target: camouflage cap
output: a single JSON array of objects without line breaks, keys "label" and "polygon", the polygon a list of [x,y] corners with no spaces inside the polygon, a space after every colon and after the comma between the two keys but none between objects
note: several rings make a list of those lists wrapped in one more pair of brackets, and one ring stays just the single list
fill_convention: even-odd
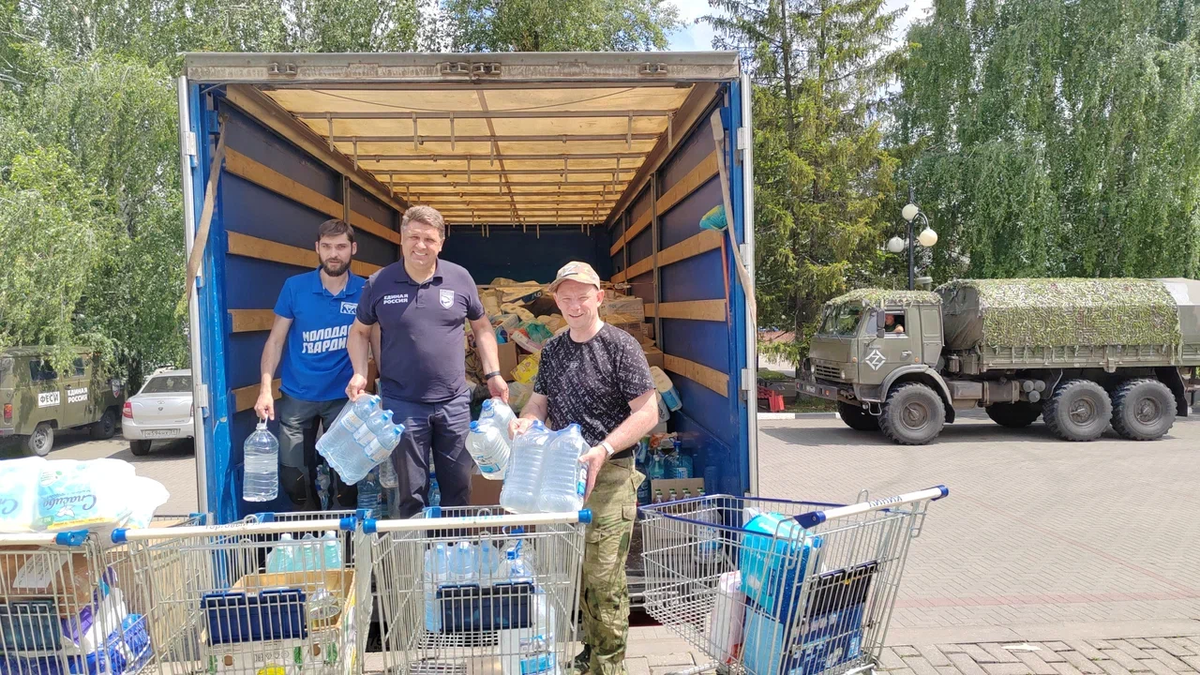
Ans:
[{"label": "camouflage cap", "polygon": [[578,261],[571,261],[559,269],[557,273],[556,278],[549,286],[549,292],[554,293],[561,283],[568,280],[576,281],[582,283],[595,286],[597,289],[601,289],[601,282],[599,277],[591,265]]}]

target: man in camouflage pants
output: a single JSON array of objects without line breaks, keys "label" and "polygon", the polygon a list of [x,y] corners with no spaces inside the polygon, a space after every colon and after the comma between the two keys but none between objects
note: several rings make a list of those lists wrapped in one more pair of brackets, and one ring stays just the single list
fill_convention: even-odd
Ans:
[{"label": "man in camouflage pants", "polygon": [[581,590],[583,650],[573,663],[577,672],[595,675],[620,675],[625,673],[624,662],[628,629],[629,599],[625,568],[636,512],[636,491],[644,476],[635,470],[632,447],[658,423],[658,409],[654,385],[643,350],[632,336],[602,321],[597,314],[604,295],[596,272],[586,263],[572,262],[560,269],[550,289],[570,330],[549,340],[543,348],[533,395],[511,427],[514,436],[524,433],[535,420],[547,421],[559,429],[576,423],[591,449],[579,460],[588,466],[585,506],[592,511],[593,522],[587,527]]}]

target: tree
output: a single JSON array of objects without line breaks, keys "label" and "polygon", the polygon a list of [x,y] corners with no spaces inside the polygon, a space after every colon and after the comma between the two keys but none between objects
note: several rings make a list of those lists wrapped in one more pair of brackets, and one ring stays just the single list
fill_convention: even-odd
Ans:
[{"label": "tree", "polygon": [[680,25],[677,7],[662,0],[574,0],[570,2],[552,2],[548,0],[443,0],[440,11],[450,37],[450,48],[456,51],[508,52],[513,51],[624,51],[666,48],[668,35]]},{"label": "tree", "polygon": [[824,301],[848,288],[875,282],[886,264],[881,248],[887,216],[881,207],[894,191],[892,176],[897,161],[884,149],[879,106],[897,61],[888,48],[888,35],[898,14],[883,10],[883,0],[709,0],[719,13],[705,18],[718,31],[718,46],[740,50],[753,78],[757,279],[760,325],[796,330],[797,340],[788,348],[794,360],[804,352]]},{"label": "tree", "polygon": [[935,0],[932,18],[910,29],[911,57],[901,72],[902,92],[897,108],[897,141],[908,146],[905,172],[914,182],[919,203],[932,219],[944,242],[933,252],[937,276],[1194,276],[1200,272],[1200,44],[1200,10],[1194,2],[1131,2],[1096,0],[1066,3],[1056,0]]}]

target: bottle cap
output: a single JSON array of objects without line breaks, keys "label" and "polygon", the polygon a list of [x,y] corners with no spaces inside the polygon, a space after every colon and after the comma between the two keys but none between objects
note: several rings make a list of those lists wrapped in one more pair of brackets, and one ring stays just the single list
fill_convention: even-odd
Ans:
[{"label": "bottle cap", "polygon": [[485,399],[482,404],[482,410],[490,410],[493,406],[493,399]]},{"label": "bottle cap", "polygon": [[479,422],[477,421],[472,421],[469,426],[470,430],[474,432],[479,430]]}]

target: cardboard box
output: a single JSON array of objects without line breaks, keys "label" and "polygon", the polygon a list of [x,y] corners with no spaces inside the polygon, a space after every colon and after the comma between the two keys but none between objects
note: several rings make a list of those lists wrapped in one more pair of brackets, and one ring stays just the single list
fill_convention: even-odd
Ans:
[{"label": "cardboard box", "polygon": [[498,351],[499,369],[502,377],[507,381],[514,379],[512,373],[518,364],[519,360],[516,343],[509,341],[498,345]]},{"label": "cardboard box", "polygon": [[652,367],[656,366],[661,369],[665,368],[665,354],[656,347],[643,345],[643,350],[648,363]]},{"label": "cardboard box", "polygon": [[613,315],[620,315],[629,317],[638,321],[644,321],[645,317],[644,302],[642,298],[630,296],[607,295],[599,310],[599,315],[603,318]]},{"label": "cardboard box", "polygon": [[306,603],[311,603],[312,594],[319,589],[325,589],[344,600],[337,615],[318,621],[309,621],[309,635],[307,639],[269,640],[215,645],[205,648],[208,653],[208,673],[227,675],[258,675],[265,672],[287,675],[318,673],[325,675],[346,675],[356,672],[358,665],[356,616],[358,612],[354,570],[343,570],[245,575],[231,589],[251,592],[279,588],[298,588],[306,593]]},{"label": "cardboard box", "polygon": [[654,326],[656,325],[652,322],[647,322],[642,324],[643,335],[648,339],[652,341],[655,339],[655,331]]},{"label": "cardboard box", "polygon": [[665,502],[670,502],[670,491],[674,489],[677,500],[684,499],[684,489],[688,491],[688,498],[699,497],[699,491],[704,489],[704,478],[691,478],[689,479],[656,479],[651,481],[651,492],[652,500],[657,491],[661,491]]},{"label": "cardboard box", "polygon": [[469,505],[474,506],[494,506],[500,504],[500,494],[504,481],[486,479],[478,472],[478,468],[474,467],[474,472],[471,477],[471,491]]}]

